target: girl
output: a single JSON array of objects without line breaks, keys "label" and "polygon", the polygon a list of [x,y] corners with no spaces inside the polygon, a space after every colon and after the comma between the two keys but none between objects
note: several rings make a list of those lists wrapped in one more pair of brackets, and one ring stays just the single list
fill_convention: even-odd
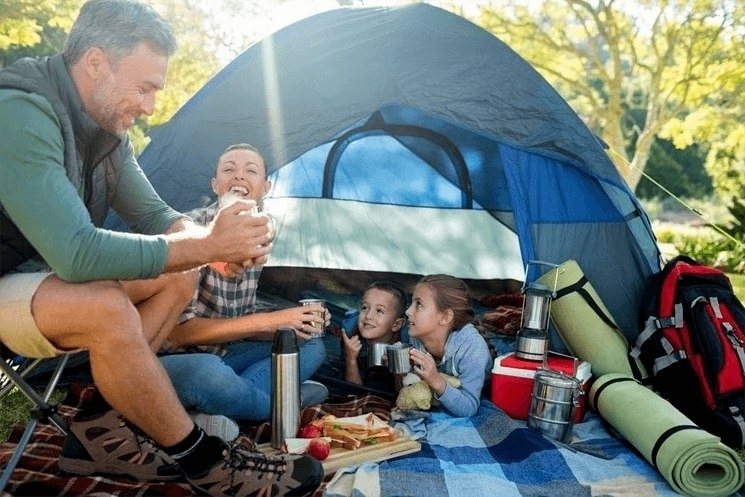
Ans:
[{"label": "girl", "polygon": [[[414,366],[413,371],[429,385],[435,399],[452,414],[459,417],[472,417],[477,411],[486,376],[491,366],[491,356],[487,343],[475,327],[470,323],[474,316],[469,289],[463,281],[451,276],[439,274],[423,277],[416,285],[411,304],[406,312],[409,328],[409,335],[412,346],[410,357]],[[446,382],[443,373],[458,378],[462,385],[457,389]]]}]

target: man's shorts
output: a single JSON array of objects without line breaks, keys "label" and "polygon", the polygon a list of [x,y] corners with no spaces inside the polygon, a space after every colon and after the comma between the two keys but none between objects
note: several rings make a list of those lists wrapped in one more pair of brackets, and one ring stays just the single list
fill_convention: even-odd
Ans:
[{"label": "man's shorts", "polygon": [[0,342],[17,354],[32,358],[41,358],[54,357],[65,352],[56,348],[50,341],[45,338],[39,330],[33,318],[31,311],[31,301],[33,297],[43,280],[55,273],[49,272],[38,272],[34,273],[11,273],[0,277]]}]

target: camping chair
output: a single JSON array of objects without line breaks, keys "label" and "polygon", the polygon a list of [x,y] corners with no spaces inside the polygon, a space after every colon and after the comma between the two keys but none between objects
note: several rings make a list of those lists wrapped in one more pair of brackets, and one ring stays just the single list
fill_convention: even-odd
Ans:
[{"label": "camping chair", "polygon": [[33,404],[30,413],[30,418],[26,427],[11,458],[0,476],[0,493],[2,493],[8,483],[28,444],[38,423],[43,422],[52,423],[66,435],[68,431],[67,423],[57,413],[57,406],[48,401],[55,390],[71,354],[64,354],[58,357],[58,363],[46,385],[44,392],[41,396],[27,381],[29,374],[43,362],[52,359],[27,358],[15,354],[0,344],[0,354],[3,358],[0,362],[0,400],[16,387],[22,391]]}]

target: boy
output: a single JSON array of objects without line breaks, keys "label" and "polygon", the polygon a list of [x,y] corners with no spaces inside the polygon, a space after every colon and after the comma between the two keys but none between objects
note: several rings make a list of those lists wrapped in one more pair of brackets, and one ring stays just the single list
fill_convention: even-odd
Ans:
[{"label": "boy", "polygon": [[406,296],[404,291],[396,284],[386,281],[381,281],[370,284],[362,297],[357,324],[349,337],[346,332],[342,332],[342,365],[344,373],[344,379],[348,382],[394,393],[396,389],[395,378],[388,370],[386,366],[368,366],[368,344],[381,343],[391,344],[400,341],[401,331],[405,323]]}]

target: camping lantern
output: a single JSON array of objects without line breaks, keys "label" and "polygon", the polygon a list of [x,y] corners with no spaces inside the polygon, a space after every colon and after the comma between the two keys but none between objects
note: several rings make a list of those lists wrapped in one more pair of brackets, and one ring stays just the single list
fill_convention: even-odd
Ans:
[{"label": "camping lantern", "polygon": [[528,283],[528,268],[526,268],[525,284],[522,291],[524,295],[521,326],[516,335],[516,347],[515,356],[522,359],[536,361],[545,361],[548,352],[549,340],[548,328],[551,302],[556,292],[544,284],[536,282]]},{"label": "camping lantern", "polygon": [[539,283],[532,283],[524,288],[524,299],[521,326],[516,336],[517,340],[515,356],[528,360],[543,360],[548,350],[549,337],[548,332],[549,309],[552,297],[552,292],[547,286]]}]

